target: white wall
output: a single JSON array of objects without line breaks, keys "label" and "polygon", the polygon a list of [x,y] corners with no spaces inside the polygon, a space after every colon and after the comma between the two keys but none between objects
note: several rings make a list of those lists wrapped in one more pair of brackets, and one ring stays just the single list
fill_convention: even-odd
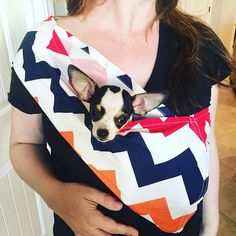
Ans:
[{"label": "white wall", "polygon": [[[0,130],[1,134],[0,135],[0,167],[9,160],[9,148],[10,130],[10,114],[11,113],[2,111],[3,112],[0,112],[1,119]],[[7,107],[6,109],[8,109]]]},{"label": "white wall", "polygon": [[9,109],[10,107],[7,101],[7,95],[10,87],[11,65],[15,55],[26,32],[35,24],[41,21],[47,17],[46,1],[30,0],[10,0],[12,1],[4,0],[0,0],[0,66],[0,166],[4,163],[9,159],[8,147],[9,143],[10,123],[10,116]]},{"label": "white wall", "polygon": [[232,45],[234,32],[234,28],[236,13],[236,0],[214,0],[213,7],[212,17],[211,22],[212,27],[221,39],[226,47],[231,53],[232,51]]},{"label": "white wall", "polygon": [[25,184],[20,179],[12,168],[9,158],[10,115],[10,106],[7,101],[7,94],[9,89],[11,69],[11,65],[17,50],[27,30],[28,30],[35,24],[43,20],[48,16],[47,9],[47,0],[0,0],[0,236],[52,236],[52,224],[53,220],[51,211],[47,208],[40,198]]},{"label": "white wall", "polygon": [[54,6],[55,16],[65,16],[67,14],[66,5],[66,1],[64,0],[54,0],[53,3],[54,1]]}]

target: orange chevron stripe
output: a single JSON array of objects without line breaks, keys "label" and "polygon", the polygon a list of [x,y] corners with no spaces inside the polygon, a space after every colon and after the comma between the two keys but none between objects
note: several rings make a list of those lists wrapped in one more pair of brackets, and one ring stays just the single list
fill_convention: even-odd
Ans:
[{"label": "orange chevron stripe", "polygon": [[[141,215],[150,215],[154,223],[162,230],[166,232],[171,233],[176,232],[182,229],[193,215],[194,213],[186,215],[183,216],[176,219],[173,219],[171,215],[165,198],[161,198],[159,199],[153,200],[137,204],[129,205],[130,208],[137,213]],[[97,169],[92,165],[90,163],[89,167],[106,185],[120,200],[121,198],[121,193],[117,186],[115,171],[111,170],[99,170]]]},{"label": "orange chevron stripe", "polygon": [[65,140],[70,144],[70,146],[74,148],[74,135],[72,131],[61,131],[60,133]]},{"label": "orange chevron stripe", "polygon": [[116,178],[115,173],[115,171],[111,170],[99,170],[97,169],[92,165],[90,163],[89,167],[102,181],[120,200],[121,196],[121,193],[117,186]]},{"label": "orange chevron stripe", "polygon": [[39,97],[37,96],[35,96],[34,99],[38,104],[39,102]]},{"label": "orange chevron stripe", "polygon": [[150,215],[155,224],[162,230],[169,233],[173,233],[178,231],[182,229],[193,215],[194,213],[190,214],[174,219],[172,219],[167,203],[165,198],[161,198],[159,199],[153,200],[137,204],[132,205],[128,206],[134,211],[141,215]]},{"label": "orange chevron stripe", "polygon": [[[133,211],[143,216],[148,215],[152,218],[153,222],[162,230],[166,232],[171,233],[176,232],[182,229],[193,215],[194,213],[183,216],[176,219],[173,219],[171,215],[165,198],[159,198],[161,199],[151,200],[146,202],[130,205],[129,206]],[[121,193],[117,186],[115,171],[113,170],[99,170],[92,165],[90,163],[88,166],[115,195],[121,200]],[[72,131],[61,131],[60,133],[65,140],[74,148],[74,135]]]}]

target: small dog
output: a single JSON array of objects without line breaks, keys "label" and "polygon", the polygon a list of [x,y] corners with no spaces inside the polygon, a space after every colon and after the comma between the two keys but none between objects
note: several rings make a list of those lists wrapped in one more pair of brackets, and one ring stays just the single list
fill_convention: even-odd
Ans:
[{"label": "small dog", "polygon": [[142,116],[160,105],[167,98],[168,94],[166,91],[158,93],[147,93],[137,94],[132,96],[125,90],[120,88],[120,87],[108,85],[100,87],[90,78],[84,73],[79,69],[73,65],[68,65],[68,73],[71,84],[76,93],[81,100],[90,103],[89,111],[92,121],[93,128],[92,129],[92,134],[98,141],[105,142],[113,140],[118,133],[121,128],[130,121],[131,121],[134,114]]}]

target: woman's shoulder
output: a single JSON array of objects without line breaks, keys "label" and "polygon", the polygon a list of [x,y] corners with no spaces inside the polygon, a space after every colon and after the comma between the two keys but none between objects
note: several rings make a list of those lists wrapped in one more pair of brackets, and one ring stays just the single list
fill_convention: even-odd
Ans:
[{"label": "woman's shoulder", "polygon": [[83,25],[83,22],[79,16],[63,16],[65,17],[55,18],[54,17],[55,24],[59,27],[67,30],[68,31],[73,31],[77,28],[79,27],[80,29]]}]

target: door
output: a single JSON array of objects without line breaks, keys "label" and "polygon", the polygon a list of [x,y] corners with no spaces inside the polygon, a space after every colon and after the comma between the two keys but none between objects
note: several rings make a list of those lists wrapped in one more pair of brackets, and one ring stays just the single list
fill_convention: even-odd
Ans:
[{"label": "door", "polygon": [[9,151],[8,151],[10,131],[10,106],[7,101],[7,94],[9,89],[11,65],[15,54],[25,33],[36,23],[47,17],[47,2],[42,0],[41,1],[29,0],[0,0],[0,86],[0,236],[52,236],[52,214],[37,194],[25,184],[19,178],[14,171],[9,160]]},{"label": "door", "polygon": [[190,14],[196,16],[200,18],[204,21],[210,25],[212,8],[213,2],[213,0],[179,0],[179,7],[184,11],[185,11]]}]

